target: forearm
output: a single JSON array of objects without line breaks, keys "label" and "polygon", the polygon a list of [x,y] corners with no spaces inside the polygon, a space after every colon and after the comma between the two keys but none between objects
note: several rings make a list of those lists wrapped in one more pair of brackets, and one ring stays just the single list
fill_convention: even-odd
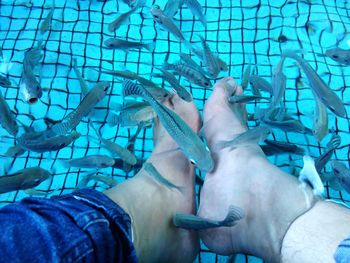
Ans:
[{"label": "forearm", "polygon": [[334,254],[339,243],[350,235],[350,211],[346,208],[336,204],[324,201],[318,201],[313,208],[303,215],[298,218],[291,226],[286,234],[282,244],[282,262],[334,262]]}]

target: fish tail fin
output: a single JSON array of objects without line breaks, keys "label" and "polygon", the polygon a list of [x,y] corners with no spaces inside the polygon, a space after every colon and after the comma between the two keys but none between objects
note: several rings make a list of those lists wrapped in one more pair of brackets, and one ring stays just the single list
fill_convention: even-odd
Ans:
[{"label": "fish tail fin", "polygon": [[122,84],[123,90],[123,97],[134,95],[143,96],[144,94],[145,88],[141,85],[135,83],[130,80],[124,80]]},{"label": "fish tail fin", "polygon": [[153,52],[155,48],[156,44],[156,41],[152,41],[154,42],[151,42],[147,44],[145,44],[145,47],[148,51]]},{"label": "fish tail fin", "polygon": [[107,124],[108,122],[109,126],[113,126],[112,127],[117,125],[120,124],[120,115],[115,113],[110,113],[107,118]]},{"label": "fish tail fin", "polygon": [[243,217],[244,219],[244,211],[242,208],[232,205],[229,208],[228,214],[227,215],[223,221],[221,223],[222,226],[226,226],[228,227],[232,226],[236,224],[239,219],[240,221]]}]

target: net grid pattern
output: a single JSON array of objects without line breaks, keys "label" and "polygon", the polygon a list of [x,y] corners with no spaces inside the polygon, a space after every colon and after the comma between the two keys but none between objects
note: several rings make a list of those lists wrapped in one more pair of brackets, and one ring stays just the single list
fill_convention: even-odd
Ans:
[{"label": "net grid pattern", "polygon": [[[118,12],[128,11],[129,7],[120,1],[57,1],[50,29],[43,37],[44,42],[43,57],[37,71],[42,87],[47,89],[38,105],[30,106],[24,102],[19,87],[25,50],[35,46],[41,37],[38,29],[50,10],[52,2],[48,0],[35,1],[0,1],[0,44],[5,58],[12,62],[13,66],[7,75],[13,84],[10,88],[1,87],[1,91],[10,106],[16,113],[19,121],[38,130],[46,130],[45,117],[60,120],[80,103],[81,92],[77,78],[72,69],[73,58],[77,59],[78,67],[90,89],[97,81],[110,81],[112,86],[106,99],[95,108],[94,115],[104,137],[125,145],[136,130],[119,127],[110,128],[106,123],[108,111],[113,109],[116,103],[121,103],[121,81],[106,74],[100,74],[97,70],[104,69],[112,70],[126,68],[148,78],[161,66],[166,54],[170,52],[170,62],[179,60],[179,52],[190,53],[172,35],[156,26],[147,7],[131,15],[130,24],[123,26],[114,33],[107,32],[108,23],[114,20]],[[229,65],[229,74],[240,82],[244,70],[250,64],[254,66],[254,72],[269,81],[275,66],[279,62],[281,51],[289,49],[300,49],[304,58],[336,92],[348,106],[350,102],[350,91],[347,86],[350,76],[349,68],[342,66],[323,55],[327,49],[338,45],[346,49],[349,37],[346,33],[350,30],[348,1],[317,1],[269,0],[221,0],[216,1],[200,0],[209,22],[206,31],[185,5],[179,10],[174,19],[188,40],[200,46],[199,35],[203,35],[212,50],[216,51]],[[86,155],[108,152],[83,136],[71,145],[57,152],[40,154],[29,152],[15,158],[1,156],[2,173],[38,165],[46,169],[54,171],[56,175],[36,188],[51,194],[63,194],[75,190],[80,179],[88,170],[62,167],[61,161]],[[300,119],[305,126],[312,128],[313,97],[304,75],[293,62],[288,60],[284,71],[287,76],[287,86],[284,101],[290,113]],[[311,135],[284,132],[273,129],[273,139],[299,144],[314,158],[322,153],[330,135],[319,144]],[[349,145],[349,118],[337,118],[329,113],[329,124],[341,137],[342,143],[333,158],[346,163],[350,156]],[[126,52],[103,48],[103,40],[116,36],[146,43],[156,41],[156,48],[152,53],[144,49]],[[135,152],[138,158],[146,159],[152,151],[152,129],[145,129],[138,135],[135,146]],[[301,156],[284,155],[269,158],[287,172],[302,168]],[[202,112],[205,100],[210,96],[211,91],[188,83],[181,78],[181,83],[191,91],[198,109]],[[196,262],[226,262],[227,257],[218,256],[202,246]],[[0,195],[0,204],[4,205],[26,197],[26,193],[19,191]],[[335,191],[326,185],[325,197],[344,202],[350,202],[348,193]],[[126,173],[122,170],[107,168],[102,173],[111,174],[119,183],[132,176],[134,172]],[[0,129],[2,155],[15,141],[4,130]],[[85,118],[76,129],[84,135],[94,133]],[[240,254],[235,262],[262,262],[256,258]],[[265,102],[247,104],[247,111],[252,113],[256,106],[267,107]],[[165,5],[164,1],[147,1],[147,5],[159,4],[161,8]],[[92,185],[100,190],[106,189],[101,183]],[[250,122],[249,126],[256,126],[257,122]],[[200,190],[197,186],[198,199]]]}]

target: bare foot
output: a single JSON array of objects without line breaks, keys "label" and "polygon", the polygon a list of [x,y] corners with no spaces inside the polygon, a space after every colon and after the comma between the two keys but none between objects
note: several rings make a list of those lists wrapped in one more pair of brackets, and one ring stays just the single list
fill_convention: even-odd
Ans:
[{"label": "bare foot", "polygon": [[[299,207],[305,202],[303,191],[297,189],[299,183],[268,162],[260,147],[256,145],[241,146],[231,151],[227,147],[213,154],[215,159],[216,165],[214,172],[207,174],[202,189],[198,216],[221,221],[226,215],[230,205],[240,206],[245,211],[245,217],[235,227],[224,227],[200,232],[200,237],[209,248],[217,253],[227,255],[239,252],[243,252],[262,257],[269,262],[278,261],[283,237],[295,212],[296,216],[302,208],[291,209],[291,215],[287,212],[286,222],[279,222],[282,211],[269,211],[272,206],[279,208],[275,193],[280,194],[276,187],[282,187],[289,184],[293,191],[282,194],[278,198],[284,201],[291,197],[292,193],[299,195],[295,199],[301,200]],[[213,149],[216,143],[223,140],[230,140],[247,129],[246,124],[246,113],[244,104],[229,105],[228,97],[236,84],[232,78],[224,78],[215,84],[214,91],[206,103],[204,110],[204,131],[210,149]],[[235,91],[238,95],[242,93],[241,87],[237,87]]]},{"label": "bare foot", "polygon": [[[172,190],[160,185],[150,176],[145,171],[141,170],[135,177],[112,189],[104,193],[126,210],[133,220],[133,227],[134,243],[138,257],[140,262],[193,262],[199,250],[199,241],[196,233],[180,229],[176,229],[172,223],[173,215],[177,212],[191,213],[195,215],[195,192],[194,185],[195,179],[193,166],[178,149],[177,145],[157,120],[154,130],[154,141],[155,147],[151,156],[147,161],[152,163],[160,173],[164,177],[176,185],[182,187],[182,191]],[[179,115],[197,132],[200,128],[200,119],[198,111],[193,102],[189,103],[183,101],[177,96],[175,96],[165,103],[166,106],[173,110]]]}]

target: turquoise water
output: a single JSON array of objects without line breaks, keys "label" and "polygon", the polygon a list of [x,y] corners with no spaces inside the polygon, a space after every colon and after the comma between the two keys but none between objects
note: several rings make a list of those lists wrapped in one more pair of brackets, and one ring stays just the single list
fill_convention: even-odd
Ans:
[{"label": "turquoise water", "polygon": [[[80,87],[72,68],[72,59],[76,57],[78,66],[90,88],[99,80],[111,81],[113,87],[106,99],[98,105],[93,119],[100,125],[104,137],[115,140],[122,145],[126,145],[128,138],[137,130],[118,127],[109,127],[105,122],[108,112],[115,104],[121,102],[121,82],[108,75],[96,73],[95,69],[117,69],[126,68],[148,78],[155,68],[161,66],[167,52],[170,52],[170,61],[179,60],[178,52],[190,53],[174,36],[156,27],[148,10],[144,9],[142,15],[137,12],[131,16],[131,25],[121,26],[116,35],[107,31],[108,23],[114,20],[117,12],[129,11],[129,7],[120,1],[56,1],[56,6],[50,31],[44,35],[45,45],[42,62],[38,69],[42,86],[47,89],[39,102],[31,106],[24,102],[22,94],[19,90],[24,52],[36,44],[41,37],[38,31],[40,24],[45,18],[51,7],[52,1],[0,1],[0,43],[4,56],[14,64],[8,74],[12,84],[11,88],[0,88],[10,106],[16,113],[19,121],[38,130],[47,129],[43,118],[48,117],[58,120],[77,107],[80,101]],[[207,42],[229,65],[229,72],[219,76],[231,75],[240,83],[244,69],[250,64],[255,67],[255,73],[269,81],[275,65],[279,62],[281,51],[288,49],[301,49],[305,58],[346,103],[350,102],[350,91],[347,87],[350,75],[349,67],[342,66],[323,55],[328,48],[333,47],[339,42],[339,47],[348,48],[349,14],[349,4],[345,1],[246,1],[226,0],[216,1],[200,1],[207,15],[208,26],[206,30],[185,5],[175,16],[175,20],[188,40],[199,45],[198,35],[206,36]],[[37,166],[54,171],[56,176],[40,185],[36,189],[48,191],[48,195],[68,193],[76,188],[77,184],[87,169],[63,168],[61,161],[90,154],[109,154],[104,150],[83,136],[71,145],[57,152],[40,154],[28,152],[17,158],[1,157],[1,172],[11,173],[25,167]],[[288,60],[286,64],[287,86],[284,100],[289,112],[301,120],[304,125],[311,128],[314,105],[312,94],[305,78],[293,62]],[[273,130],[273,139],[295,143],[303,147],[313,157],[319,156],[331,136],[329,135],[319,144],[313,136],[296,133],[286,133],[279,130]],[[127,37],[131,40],[156,41],[156,48],[152,53],[144,49],[126,52],[101,48],[105,39],[115,36]],[[346,163],[349,158],[349,118],[337,118],[329,112],[329,127],[335,129],[341,137],[342,141],[341,147],[336,151],[335,158]],[[140,158],[146,159],[153,149],[151,129],[146,129],[139,134],[135,147],[136,155]],[[282,155],[270,159],[288,172],[302,168],[301,156]],[[201,112],[205,100],[212,91],[190,84],[182,78],[181,83],[192,92],[197,107]],[[197,262],[225,262],[227,258],[215,255],[203,247]],[[0,195],[0,204],[7,204],[27,196],[25,192],[19,191]],[[0,145],[1,155],[14,143],[14,139],[8,136],[6,130],[0,129],[1,140]],[[350,197],[344,192],[335,191],[327,187],[325,197],[347,202]],[[113,175],[114,179],[120,182],[133,175],[117,169],[107,168],[104,173]],[[94,134],[85,119],[76,129],[84,135]],[[166,1],[147,1],[149,6],[156,3],[163,7]],[[100,190],[106,189],[103,184],[88,184]],[[253,112],[256,104],[248,104],[248,112]],[[236,262],[246,262],[246,256],[240,256]],[[255,258],[249,256],[249,262],[257,262]],[[296,84],[296,79],[301,79],[301,85]],[[262,102],[258,106],[268,106]],[[255,126],[255,122],[250,122],[250,126]],[[284,35],[287,41],[281,42]]]}]

